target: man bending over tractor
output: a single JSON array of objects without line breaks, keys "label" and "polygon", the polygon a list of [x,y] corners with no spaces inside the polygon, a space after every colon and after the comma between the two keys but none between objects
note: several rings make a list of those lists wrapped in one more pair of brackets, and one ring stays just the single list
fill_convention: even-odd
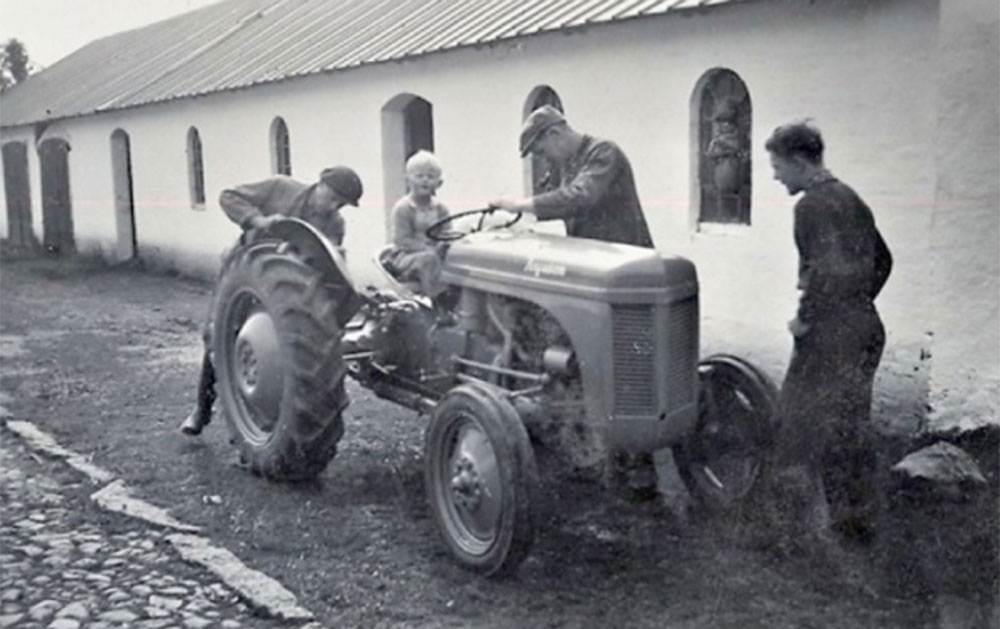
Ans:
[{"label": "man bending over tractor", "polygon": [[[219,203],[226,215],[246,233],[256,230],[262,230],[280,219],[292,217],[306,221],[315,227],[339,248],[342,244],[345,231],[344,222],[339,211],[344,205],[356,206],[363,192],[363,186],[357,174],[349,167],[335,166],[322,170],[318,183],[306,184],[285,176],[276,176],[259,182],[242,185],[222,191]],[[197,390],[196,407],[181,424],[180,431],[187,435],[198,435],[210,421],[215,395],[215,373],[210,353],[212,324],[210,315],[204,334],[205,348]],[[223,257],[222,267],[224,272],[229,257],[228,252]]]},{"label": "man bending over tractor", "polygon": [[[542,155],[560,170],[562,185],[556,189],[519,200],[500,198],[490,203],[491,207],[511,212],[533,213],[539,220],[561,219],[565,222],[567,236],[623,243],[652,249],[653,244],[638,196],[630,162],[618,144],[581,133],[572,128],[559,110],[548,104],[532,112],[524,122],[519,143],[522,157],[532,154]],[[648,497],[655,494],[652,454],[636,455],[622,453],[612,461],[629,477],[629,483],[637,493]]]},{"label": "man bending over tractor", "polygon": [[555,190],[519,200],[502,198],[494,200],[489,206],[511,212],[533,213],[540,220],[563,219],[568,236],[624,243],[644,247],[652,247],[653,243],[640,205],[630,164],[622,150],[613,142],[594,138],[574,130],[556,108],[546,105],[531,113],[525,121],[520,138],[520,150],[522,157],[532,153],[541,154],[560,168],[563,184]]}]

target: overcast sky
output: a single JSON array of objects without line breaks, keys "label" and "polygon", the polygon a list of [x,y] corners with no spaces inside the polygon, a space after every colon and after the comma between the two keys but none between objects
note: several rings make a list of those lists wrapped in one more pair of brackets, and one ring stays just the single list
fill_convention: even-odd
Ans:
[{"label": "overcast sky", "polygon": [[30,59],[37,65],[47,67],[93,40],[118,32],[135,28],[216,2],[221,0],[0,0],[0,42],[15,37],[24,43]]}]

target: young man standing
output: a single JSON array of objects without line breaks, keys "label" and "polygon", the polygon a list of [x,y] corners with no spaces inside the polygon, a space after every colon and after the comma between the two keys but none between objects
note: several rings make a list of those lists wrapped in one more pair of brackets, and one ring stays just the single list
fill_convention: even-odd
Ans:
[{"label": "young man standing", "polygon": [[[255,229],[265,229],[271,224],[283,218],[294,217],[312,224],[337,246],[341,247],[345,231],[344,222],[339,211],[344,205],[356,206],[363,192],[363,186],[357,174],[349,167],[335,166],[322,170],[318,183],[306,184],[285,176],[279,176],[225,190],[220,194],[220,205],[227,216],[245,232]],[[210,353],[212,318],[205,327],[205,349],[198,385],[196,407],[180,426],[181,433],[192,436],[198,435],[210,421],[215,395],[215,373]]]},{"label": "young man standing", "polygon": [[830,526],[849,537],[865,539],[870,535],[876,500],[875,476],[877,459],[870,420],[873,380],[885,343],[885,330],[873,303],[890,275],[893,259],[875,224],[872,212],[857,194],[823,167],[824,144],[819,131],[804,122],[778,127],[766,143],[775,177],[793,195],[803,193],[794,209],[794,236],[799,255],[798,287],[801,291],[798,313],[788,326],[794,338],[794,349],[779,399],[779,424],[772,481],[774,516],[786,525],[793,544],[811,541],[829,542]]}]

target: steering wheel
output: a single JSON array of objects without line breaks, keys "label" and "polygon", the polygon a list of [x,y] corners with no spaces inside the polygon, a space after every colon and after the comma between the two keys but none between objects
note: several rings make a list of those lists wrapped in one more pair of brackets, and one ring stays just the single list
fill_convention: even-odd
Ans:
[{"label": "steering wheel", "polygon": [[[429,226],[425,232],[426,236],[433,241],[442,242],[451,242],[462,238],[472,233],[483,231],[483,225],[486,217],[494,212],[497,208],[483,208],[460,212],[446,217]],[[444,226],[457,219],[477,214],[481,215],[476,228],[465,232],[456,230],[443,231]],[[523,215],[519,211],[512,219],[501,225],[493,227],[493,229],[505,229],[518,222]]]}]

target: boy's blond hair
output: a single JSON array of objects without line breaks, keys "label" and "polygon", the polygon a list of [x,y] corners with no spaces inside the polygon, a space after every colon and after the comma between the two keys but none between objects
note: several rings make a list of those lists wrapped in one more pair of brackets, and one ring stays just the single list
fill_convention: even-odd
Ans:
[{"label": "boy's blond hair", "polygon": [[419,150],[406,161],[405,169],[407,174],[410,174],[414,171],[420,168],[427,168],[433,170],[440,176],[443,172],[440,162],[434,154],[425,150]]}]

